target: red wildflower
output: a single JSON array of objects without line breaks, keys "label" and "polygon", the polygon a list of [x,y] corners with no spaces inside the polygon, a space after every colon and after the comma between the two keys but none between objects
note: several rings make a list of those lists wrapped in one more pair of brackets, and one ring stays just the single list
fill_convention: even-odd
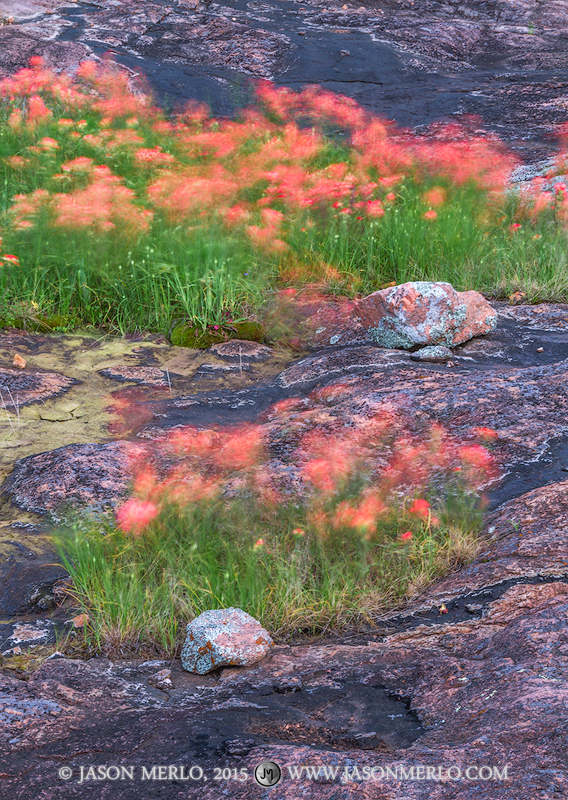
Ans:
[{"label": "red wildflower", "polygon": [[442,205],[445,201],[446,197],[446,190],[441,187],[437,186],[424,193],[423,199],[426,204],[430,206],[438,206]]},{"label": "red wildflower", "polygon": [[98,69],[97,62],[90,60],[85,60],[79,64],[76,73],[78,77],[84,80],[89,82],[94,81],[97,76]]},{"label": "red wildflower", "polygon": [[344,526],[366,531],[371,532],[375,530],[378,517],[387,511],[387,507],[376,495],[370,494],[361,501],[355,507],[346,501],[342,501],[337,508],[333,520],[333,525],[336,527]]},{"label": "red wildflower", "polygon": [[420,498],[415,500],[408,510],[410,514],[420,517],[425,518],[429,516],[430,510],[430,504],[424,499]]},{"label": "red wildflower", "polygon": [[28,99],[27,122],[27,128],[33,128],[44,120],[52,116],[52,112],[47,108],[43,99],[37,95],[33,95]]},{"label": "red wildflower", "polygon": [[4,262],[10,264],[17,266],[20,264],[19,259],[17,256],[10,254],[0,254],[0,263]]},{"label": "red wildflower", "polygon": [[151,502],[132,498],[124,503],[116,512],[116,520],[119,527],[126,533],[132,532],[137,535],[141,533],[146,526],[159,514],[159,508]]},{"label": "red wildflower", "polygon": [[302,476],[310,482],[319,490],[326,493],[334,491],[336,485],[330,471],[330,466],[327,460],[321,459],[315,459],[306,463],[302,470]]},{"label": "red wildflower", "polygon": [[264,432],[260,426],[251,425],[242,427],[238,431],[224,434],[221,439],[220,446],[211,453],[212,462],[223,469],[247,469],[260,461],[263,451],[265,442],[264,437]]},{"label": "red wildflower", "polygon": [[472,430],[478,435],[478,436],[486,441],[493,441],[498,439],[498,433],[492,429],[487,427],[477,427]]},{"label": "red wildflower", "polygon": [[369,201],[366,208],[367,215],[373,218],[378,218],[383,217],[385,213],[384,208],[381,202],[377,200],[378,201]]},{"label": "red wildflower", "polygon": [[460,448],[459,454],[463,462],[466,464],[483,471],[488,471],[493,465],[493,459],[491,455],[486,449],[485,447],[478,445],[473,445]]}]

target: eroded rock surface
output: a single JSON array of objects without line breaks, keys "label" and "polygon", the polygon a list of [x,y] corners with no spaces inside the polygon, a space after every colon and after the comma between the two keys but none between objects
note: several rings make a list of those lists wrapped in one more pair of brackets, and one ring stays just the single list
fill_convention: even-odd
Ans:
[{"label": "eroded rock surface", "polygon": [[19,461],[2,486],[2,494],[7,495],[20,508],[38,513],[56,512],[63,503],[82,504],[99,509],[126,495],[129,481],[128,474],[129,452],[132,448],[126,442],[112,442],[105,444],[70,445],[53,451],[28,457]]},{"label": "eroded rock surface", "polygon": [[[134,769],[118,788],[121,800],[159,789],[161,798],[263,798],[267,792],[252,779],[255,766],[268,758],[282,765],[283,783],[269,791],[276,800],[366,797],[390,800],[476,800],[481,796],[497,800],[543,800],[568,794],[565,766],[567,671],[568,553],[566,542],[568,442],[564,393],[568,368],[568,306],[495,306],[499,315],[495,331],[453,349],[452,365],[412,362],[410,353],[361,344],[328,346],[285,364],[282,354],[261,352],[266,361],[248,360],[251,372],[233,374],[234,388],[221,377],[199,378],[201,365],[237,355],[123,342],[135,369],[151,368],[175,374],[170,387],[132,386],[116,390],[115,377],[100,375],[100,369],[122,369],[127,363],[117,343],[104,353],[85,347],[89,370],[71,372],[84,382],[53,402],[54,413],[87,383],[90,369],[110,400],[120,400],[128,411],[130,426],[112,434],[110,411],[98,440],[30,454],[19,461],[4,485],[4,516],[18,513],[13,501],[43,513],[56,507],[55,500],[103,503],[127,483],[123,453],[156,440],[156,458],[160,457],[159,436],[172,425],[198,424],[208,410],[219,410],[218,425],[245,419],[267,425],[273,462],[293,472],[291,457],[296,438],[312,426],[363,425],[370,415],[386,410],[418,432],[435,419],[468,442],[476,426],[492,427],[499,436],[492,446],[507,476],[502,486],[487,486],[493,505],[484,520],[484,545],[476,560],[378,621],[372,630],[273,649],[254,667],[227,668],[202,677],[184,672],[179,661],[125,662],[50,659],[26,681],[17,679],[18,671],[0,667],[0,771],[7,796],[18,799],[56,791],[61,798],[83,798],[89,780],[101,797],[118,795],[116,781],[85,778],[87,767],[106,763]],[[38,605],[30,607],[36,618],[15,617],[10,624],[0,621],[0,650],[8,656],[35,643],[55,642],[54,623],[37,618]],[[363,780],[364,768],[393,766],[498,770],[489,778],[409,779]],[[142,767],[200,764],[209,781],[190,781],[177,774],[160,781],[142,781]],[[41,345],[21,352],[28,361],[47,359],[46,336]],[[338,767],[337,773],[309,777],[294,767]],[[230,769],[248,779],[214,781],[215,769]],[[6,556],[21,549],[6,543],[16,529],[4,527],[1,545]],[[30,528],[25,533],[29,552],[42,531]],[[133,371],[121,376],[133,383],[144,373]],[[62,765],[72,770],[69,780],[57,777]],[[65,375],[60,363],[41,364]],[[60,423],[39,419],[33,424],[48,426]],[[2,595],[6,609],[16,598]]]},{"label": "eroded rock surface", "polygon": [[568,576],[568,540],[566,536],[568,525],[568,479],[532,490],[501,505],[484,519],[489,538],[488,545],[474,563],[463,568],[458,575],[447,578],[436,585],[436,597],[449,598],[453,591],[463,593],[464,589],[473,590],[505,580],[548,575],[559,576]]},{"label": "eroded rock surface", "polygon": [[31,55],[43,55],[51,66],[72,72],[84,57],[109,52],[132,72],[146,74],[154,91],[169,103],[196,99],[211,104],[215,114],[229,114],[250,100],[250,79],[263,78],[296,88],[312,83],[352,97],[381,116],[418,129],[437,121],[477,114],[471,128],[496,132],[531,162],[548,155],[555,144],[548,137],[555,125],[565,120],[568,79],[564,44],[568,29],[568,16],[564,0],[543,3],[524,0],[447,0],[369,0],[365,3],[340,3],[234,0],[228,2],[100,0],[85,4],[53,0],[9,1],[2,3],[0,25],[0,76],[26,66]]},{"label": "eroded rock surface", "polygon": [[[196,362],[194,352],[183,348],[170,348],[189,364],[193,378],[176,378],[172,368],[168,387],[156,387],[156,396],[135,387],[113,392],[114,405],[109,408],[124,416],[124,424],[114,423],[107,415],[107,435],[140,441],[157,439],[170,427],[177,425],[221,425],[263,419],[269,426],[274,457],[288,467],[298,433],[307,425],[343,423],[363,424],[371,415],[388,411],[417,434],[432,421],[440,421],[451,433],[471,440],[474,427],[490,427],[498,433],[493,448],[504,471],[509,473],[513,493],[495,488],[501,502],[532,487],[565,479],[562,468],[568,465],[568,449],[564,456],[567,412],[564,388],[568,366],[568,313],[556,309],[548,316],[536,310],[528,324],[527,310],[522,323],[515,320],[521,309],[498,303],[499,324],[492,333],[453,349],[451,362],[417,364],[408,352],[369,345],[328,348],[303,357],[271,378],[281,355],[263,363],[265,381],[252,359],[246,363],[215,361],[213,348]],[[118,442],[97,446],[85,442],[20,459],[2,490],[18,507],[44,514],[61,502],[94,501],[111,502],[123,496],[127,480],[119,474],[127,461],[117,461],[120,446]],[[155,358],[155,351],[145,347],[135,356],[140,363],[133,368],[113,367],[112,374],[134,382],[160,368],[143,364]],[[280,400],[295,398],[300,402],[274,413],[269,410]],[[199,390],[232,379],[243,387]],[[181,361],[171,357],[166,363],[179,368]],[[236,367],[226,376],[225,366]],[[52,417],[61,413],[55,404]]]},{"label": "eroded rock surface", "polygon": [[[566,627],[562,623],[568,610],[568,582],[512,587],[493,603],[485,616],[475,622],[421,627],[354,645],[336,643],[274,648],[264,661],[247,669],[224,669],[219,678],[186,675],[174,666],[166,693],[151,686],[136,663],[115,665],[103,659],[86,662],[55,659],[47,662],[26,682],[0,675],[3,718],[0,766],[5,775],[3,784],[15,799],[52,785],[64,799],[84,796],[85,783],[78,784],[90,764],[134,766],[133,777],[120,782],[120,798],[138,797],[142,786],[142,765],[200,763],[209,781],[167,780],[160,782],[161,797],[218,797],[225,791],[238,798],[264,797],[265,790],[253,783],[254,767],[268,758],[282,765],[283,781],[270,795],[277,798],[381,797],[396,800],[422,798],[474,800],[481,792],[495,800],[548,798],[568,792],[565,770]],[[395,766],[454,769],[452,780],[363,780],[364,768]],[[340,767],[334,776],[292,777],[295,766]],[[215,767],[244,770],[249,779],[222,783],[213,780]],[[475,778],[483,765],[498,770],[497,777],[469,780],[463,775],[468,767]],[[63,764],[72,776],[63,783],[56,775]],[[101,781],[100,786],[117,791],[116,784]]]},{"label": "eroded rock surface", "polygon": [[44,401],[58,396],[77,383],[77,381],[61,374],[25,369],[16,369],[5,367],[0,367],[0,408],[14,412],[23,406]]},{"label": "eroded rock surface", "polygon": [[232,339],[226,342],[212,345],[210,351],[224,360],[235,362],[264,361],[268,359],[272,352],[271,348],[259,343],[251,341],[236,339]]},{"label": "eroded rock surface", "polygon": [[[154,367],[135,367],[124,365],[118,365],[114,367],[101,370],[99,374],[112,378],[121,382],[130,382],[140,384],[165,388],[171,384],[171,378],[169,373]],[[175,378],[180,376],[171,376]]]},{"label": "eroded rock surface", "polygon": [[44,613],[53,609],[57,601],[54,595],[56,585],[67,576],[67,571],[59,564],[59,559],[47,537],[47,532],[38,526],[22,525],[7,526],[0,529],[0,617],[9,618],[19,614]]}]

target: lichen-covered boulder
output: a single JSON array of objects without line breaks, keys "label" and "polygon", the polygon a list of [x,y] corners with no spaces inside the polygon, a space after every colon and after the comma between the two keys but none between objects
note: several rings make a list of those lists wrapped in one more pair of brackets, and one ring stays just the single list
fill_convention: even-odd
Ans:
[{"label": "lichen-covered boulder", "polygon": [[354,311],[354,316],[366,330],[369,337],[383,347],[409,349],[417,345],[444,345],[452,348],[476,336],[489,333],[496,326],[497,314],[481,294],[475,291],[457,292],[449,283],[439,282],[416,281],[377,291],[357,302]]},{"label": "lichen-covered boulder", "polygon": [[182,667],[187,671],[202,674],[223,666],[249,666],[263,658],[274,643],[266,630],[252,616],[238,608],[206,611],[187,625],[187,636],[181,654]]}]

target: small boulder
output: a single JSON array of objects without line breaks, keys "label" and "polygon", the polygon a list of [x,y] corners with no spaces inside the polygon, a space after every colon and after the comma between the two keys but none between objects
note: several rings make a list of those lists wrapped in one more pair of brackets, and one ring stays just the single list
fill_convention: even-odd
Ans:
[{"label": "small boulder", "polygon": [[416,361],[438,363],[446,363],[452,356],[452,351],[448,348],[442,345],[423,347],[419,350],[410,354],[410,359]]},{"label": "small boulder", "polygon": [[226,608],[228,609],[206,611],[187,625],[187,637],[181,652],[181,660],[184,670],[202,675],[214,669],[224,666],[249,666],[263,658],[274,643],[266,630],[250,615],[238,608]]},{"label": "small boulder", "polygon": [[444,345],[451,348],[476,336],[487,334],[497,325],[497,314],[481,294],[474,291],[456,292],[450,284],[442,282],[415,281],[380,290],[360,300],[355,304],[354,315],[361,323],[370,338],[382,347],[409,349],[417,345]]}]

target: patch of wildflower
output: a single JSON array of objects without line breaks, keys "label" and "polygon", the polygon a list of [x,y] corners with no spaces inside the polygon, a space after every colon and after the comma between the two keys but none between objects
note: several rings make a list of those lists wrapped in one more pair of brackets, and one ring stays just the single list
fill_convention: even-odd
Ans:
[{"label": "patch of wildflower", "polygon": [[[12,170],[38,170],[38,166],[65,191],[50,192],[47,182],[29,193],[16,195],[10,214],[16,231],[47,223],[68,230],[90,229],[100,234],[138,236],[147,233],[156,214],[171,225],[208,224],[215,220],[243,237],[254,249],[280,257],[289,253],[291,231],[325,224],[330,216],[348,223],[380,223],[399,201],[398,189],[411,182],[430,185],[421,195],[428,208],[420,213],[433,223],[453,186],[475,183],[488,197],[502,194],[512,161],[496,140],[463,136],[458,126],[440,127],[432,139],[399,134],[392,126],[364,110],[355,101],[311,86],[298,93],[262,82],[256,91],[263,111],[249,109],[237,120],[213,120],[204,107],[193,104],[172,121],[166,120],[147,94],[131,86],[125,73],[110,62],[83,61],[74,78],[48,70],[41,58],[33,58],[30,67],[0,81],[0,96],[9,126],[27,150],[26,156],[13,155],[6,160]],[[338,125],[345,131],[350,148],[340,159],[331,160],[326,129]],[[80,170],[89,185],[66,184],[61,176],[77,177]],[[555,189],[556,205],[565,205],[566,191]]]},{"label": "patch of wildflower", "polygon": [[424,496],[437,476],[450,483],[466,483],[469,490],[474,491],[496,474],[496,464],[490,453],[480,445],[468,445],[448,435],[439,424],[433,425],[428,434],[420,438],[411,435],[385,411],[354,425],[339,425],[330,417],[331,427],[321,423],[321,413],[293,398],[276,405],[268,415],[272,425],[289,417],[288,437],[296,427],[299,433],[293,461],[298,465],[300,483],[283,485],[281,476],[268,465],[268,430],[258,425],[246,425],[239,428],[199,430],[191,427],[175,429],[161,440],[159,447],[175,465],[161,482],[149,465],[147,450],[137,469],[134,485],[135,497],[158,508],[169,502],[179,506],[212,500],[227,495],[246,495],[273,508],[290,501],[290,493],[297,495],[305,520],[291,531],[295,540],[310,533],[324,539],[334,532],[349,530],[370,542],[383,523],[397,513],[405,513],[430,528],[440,526],[439,513]]},{"label": "patch of wildflower", "polygon": [[155,518],[159,512],[159,508],[151,502],[141,500],[132,498],[124,503],[118,510],[116,514],[117,526],[127,533],[133,533],[138,536]]},{"label": "patch of wildflower", "polygon": [[121,179],[112,173],[107,166],[92,166],[87,163],[90,159],[80,158],[61,166],[63,170],[71,174],[81,172],[88,174],[90,179],[87,186],[67,193],[58,193],[50,194],[46,189],[37,189],[33,193],[16,195],[9,214],[15,229],[23,229],[32,227],[39,216],[48,214],[50,226],[71,229],[85,229],[100,233],[116,229],[131,236],[135,236],[147,231],[153,215],[151,211],[138,208],[134,203],[135,193],[124,185]]}]

